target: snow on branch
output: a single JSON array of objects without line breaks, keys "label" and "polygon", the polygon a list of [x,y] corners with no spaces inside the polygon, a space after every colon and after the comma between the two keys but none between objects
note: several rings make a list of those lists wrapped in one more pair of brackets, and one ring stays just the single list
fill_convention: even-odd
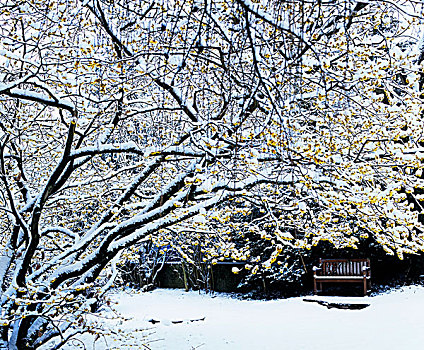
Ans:
[{"label": "snow on branch", "polygon": [[70,112],[74,117],[75,113],[74,105],[70,102],[64,99],[54,98],[50,96],[46,96],[43,94],[36,92],[22,89],[14,88],[10,89],[6,87],[6,88],[1,90],[0,93],[10,97],[31,101],[40,103],[49,106],[64,109]]}]

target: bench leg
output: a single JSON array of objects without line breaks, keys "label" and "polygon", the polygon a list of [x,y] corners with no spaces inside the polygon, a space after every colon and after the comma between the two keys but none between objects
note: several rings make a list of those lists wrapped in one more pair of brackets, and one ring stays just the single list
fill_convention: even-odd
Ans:
[{"label": "bench leg", "polygon": [[318,294],[317,293],[317,283],[315,277],[314,279],[314,295]]},{"label": "bench leg", "polygon": [[363,285],[364,296],[368,295],[367,294],[367,280],[368,279],[364,278]]}]

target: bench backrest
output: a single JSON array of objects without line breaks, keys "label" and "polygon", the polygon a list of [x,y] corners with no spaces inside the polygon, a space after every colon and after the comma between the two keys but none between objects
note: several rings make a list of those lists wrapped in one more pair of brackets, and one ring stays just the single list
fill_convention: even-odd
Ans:
[{"label": "bench backrest", "polygon": [[320,259],[321,271],[321,275],[326,276],[363,276],[363,267],[370,267],[370,259]]}]

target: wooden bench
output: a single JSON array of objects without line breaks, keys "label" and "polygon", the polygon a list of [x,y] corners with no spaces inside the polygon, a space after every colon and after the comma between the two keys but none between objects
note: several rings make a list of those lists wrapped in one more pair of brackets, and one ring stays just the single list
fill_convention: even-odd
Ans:
[{"label": "wooden bench", "polygon": [[313,267],[314,275],[314,293],[317,294],[317,283],[319,286],[320,291],[322,291],[322,283],[331,282],[331,283],[350,282],[362,283],[364,295],[366,295],[368,290],[371,286],[371,282],[370,259],[320,259],[320,263],[319,267]]}]

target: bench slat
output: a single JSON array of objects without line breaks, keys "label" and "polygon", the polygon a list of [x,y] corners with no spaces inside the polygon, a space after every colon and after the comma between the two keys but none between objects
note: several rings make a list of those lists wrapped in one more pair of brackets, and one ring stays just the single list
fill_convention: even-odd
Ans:
[{"label": "bench slat", "polygon": [[[365,278],[362,276],[316,276],[315,278],[318,280],[325,280],[323,279],[330,280],[336,279],[351,280],[356,280],[361,281]],[[369,275],[368,277],[367,275],[366,279],[370,279]]]}]

